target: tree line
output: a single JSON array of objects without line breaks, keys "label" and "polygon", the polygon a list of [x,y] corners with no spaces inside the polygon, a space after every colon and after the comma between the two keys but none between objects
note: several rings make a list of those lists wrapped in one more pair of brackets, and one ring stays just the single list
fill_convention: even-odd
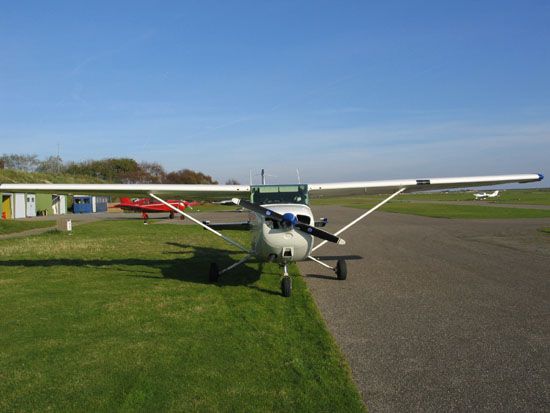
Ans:
[{"label": "tree line", "polygon": [[0,169],[11,169],[29,172],[36,172],[54,174],[67,174],[75,176],[88,176],[115,183],[201,184],[219,184],[212,177],[203,173],[187,169],[181,169],[176,171],[168,172],[158,162],[139,162],[130,158],[109,158],[98,160],[88,160],[80,162],[65,162],[58,156],[50,156],[40,161],[37,155],[19,154],[3,154],[0,158]]}]

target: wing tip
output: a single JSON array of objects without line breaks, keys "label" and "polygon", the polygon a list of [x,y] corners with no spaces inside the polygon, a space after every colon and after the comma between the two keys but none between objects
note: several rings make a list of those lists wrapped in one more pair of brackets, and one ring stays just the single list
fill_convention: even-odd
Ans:
[{"label": "wing tip", "polygon": [[541,173],[536,174],[538,175],[538,181],[542,181],[544,179],[544,175]]}]

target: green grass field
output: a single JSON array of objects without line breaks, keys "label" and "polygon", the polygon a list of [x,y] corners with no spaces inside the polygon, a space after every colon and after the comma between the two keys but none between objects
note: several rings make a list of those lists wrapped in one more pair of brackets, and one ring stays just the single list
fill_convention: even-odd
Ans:
[{"label": "green grass field", "polygon": [[[252,263],[223,275],[218,284],[208,284],[207,277],[209,263],[214,259],[223,267],[243,256],[202,229],[193,226],[157,225],[144,226],[135,221],[92,222],[76,227],[71,235],[55,232],[32,237],[0,241],[0,411],[347,411],[363,411],[364,407],[350,376],[349,369],[327,330],[303,281],[293,265],[293,295],[288,299],[279,294],[279,267],[266,266],[260,278],[257,264]],[[249,233],[229,232],[244,244]]]},{"label": "green grass field", "polygon": [[[550,205],[550,189],[545,189],[509,190],[501,191],[497,198],[491,198],[484,200],[484,202],[504,204],[535,205]],[[475,192],[452,192],[444,193],[440,192],[434,193],[407,193],[399,195],[392,203],[416,201],[429,202],[429,201],[440,202],[471,201],[473,206],[479,202],[475,200],[473,194]],[[313,205],[319,205],[334,204],[346,200],[346,204],[355,203],[365,203],[365,201],[374,203],[382,200],[387,196],[381,195],[372,196],[337,198],[325,198],[315,199],[312,201]],[[489,192],[482,189],[480,192]]]},{"label": "green grass field", "polygon": [[389,203],[382,208],[383,211],[389,212],[410,214],[438,218],[467,219],[509,219],[532,218],[545,218],[550,217],[550,210],[542,210],[522,208],[489,207],[485,206],[469,205],[431,204],[423,204],[411,202],[396,202],[394,203]]},{"label": "green grass field", "polygon": [[10,220],[0,220],[0,235],[15,233],[37,228],[43,228],[52,227],[56,225],[56,223],[52,221],[32,221]]},{"label": "green grass field", "polygon": [[[379,210],[387,212],[411,214],[429,217],[440,218],[475,219],[509,219],[532,218],[545,218],[550,217],[550,210],[522,208],[516,208],[496,207],[476,205],[457,205],[441,203],[420,203],[412,201],[391,201]],[[315,205],[339,205],[363,209],[368,209],[374,206],[380,200],[371,198],[349,197],[351,198],[325,198],[312,203]]]},{"label": "green grass field", "polygon": [[[495,198],[488,198],[483,201],[485,202],[507,204],[550,205],[550,189],[541,189],[537,190],[531,189],[525,190],[508,190],[500,191],[499,196]],[[472,201],[472,203],[480,202],[474,199],[473,193],[478,191],[472,192],[460,192],[438,193],[403,194],[400,199],[409,200],[436,201]],[[492,190],[481,190],[478,192],[492,192]]]}]

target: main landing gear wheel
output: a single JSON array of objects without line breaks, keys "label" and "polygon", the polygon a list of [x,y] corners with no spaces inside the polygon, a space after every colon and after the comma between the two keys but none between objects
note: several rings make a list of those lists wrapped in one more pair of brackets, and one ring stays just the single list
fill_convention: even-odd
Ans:
[{"label": "main landing gear wheel", "polygon": [[345,260],[343,259],[339,259],[336,266],[335,270],[337,277],[338,280],[345,280],[347,277],[347,264]]},{"label": "main landing gear wheel", "polygon": [[291,277],[289,276],[283,276],[281,282],[281,291],[283,296],[286,297],[290,297],[292,289],[292,284]]},{"label": "main landing gear wheel", "polygon": [[169,214],[169,219],[174,219],[174,212],[171,211]]},{"label": "main landing gear wheel", "polygon": [[213,283],[217,282],[217,281],[219,278],[219,269],[217,264],[215,263],[211,263],[209,273],[209,281]]}]

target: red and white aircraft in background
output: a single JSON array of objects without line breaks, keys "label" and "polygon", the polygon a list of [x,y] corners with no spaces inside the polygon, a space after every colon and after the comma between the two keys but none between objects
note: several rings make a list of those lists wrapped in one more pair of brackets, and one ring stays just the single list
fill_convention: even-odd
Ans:
[{"label": "red and white aircraft in background", "polygon": [[[183,211],[188,207],[200,205],[200,202],[190,202],[183,200],[170,200],[166,201],[171,207],[159,202],[154,201],[149,198],[129,199],[131,198],[120,198],[120,203],[114,206],[120,208],[126,211],[130,211],[141,212],[143,220],[148,220],[148,213],[161,213],[165,212],[169,213],[169,218],[173,220],[175,212],[173,208]],[[184,219],[183,214],[180,219]]]}]

